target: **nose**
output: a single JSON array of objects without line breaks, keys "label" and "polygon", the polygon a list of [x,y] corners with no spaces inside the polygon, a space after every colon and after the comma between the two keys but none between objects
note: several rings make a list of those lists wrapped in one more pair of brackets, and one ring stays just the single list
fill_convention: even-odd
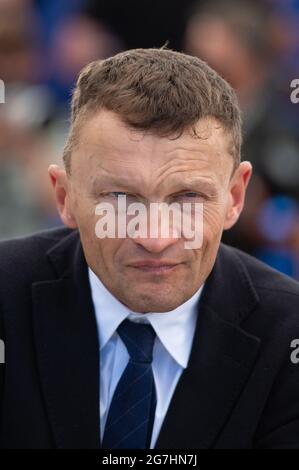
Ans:
[{"label": "nose", "polygon": [[[157,215],[157,219],[154,218],[153,221],[149,216],[147,219],[147,237],[137,236],[139,237],[134,238],[135,243],[142,247],[149,252],[154,253],[160,253],[165,250],[172,245],[178,242],[179,235],[178,234],[178,230],[173,227],[173,221],[169,217],[169,213],[166,217],[162,210],[160,206],[156,206],[156,209],[158,209]],[[164,217],[164,222],[170,223],[166,225],[162,224],[162,220]]]},{"label": "nose", "polygon": [[178,225],[180,225],[181,216],[172,218],[168,212],[165,212],[165,208],[163,204],[156,203],[156,205],[153,204],[144,215],[145,219],[142,220],[147,228],[147,235],[145,238],[144,234],[137,236],[135,232],[133,239],[135,243],[152,253],[160,253],[172,245],[178,242],[180,235],[180,229]]},{"label": "nose", "polygon": [[158,254],[162,252],[172,245],[178,242],[178,238],[160,238],[162,237],[154,238],[140,238],[138,237],[133,239],[135,243],[142,247],[149,252]]}]

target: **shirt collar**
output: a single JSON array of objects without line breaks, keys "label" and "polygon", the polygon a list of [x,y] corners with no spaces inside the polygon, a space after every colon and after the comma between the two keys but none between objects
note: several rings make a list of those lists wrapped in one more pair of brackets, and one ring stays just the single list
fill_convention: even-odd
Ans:
[{"label": "shirt collar", "polygon": [[188,363],[196,324],[198,309],[198,303],[203,287],[202,285],[197,292],[189,299],[184,303],[172,311],[159,313],[151,312],[146,314],[133,312],[118,300],[104,285],[90,268],[88,270],[92,297],[94,305],[96,318],[99,334],[100,349],[101,351],[116,331],[121,322],[128,317],[130,320],[138,322],[149,322],[154,329],[159,339],[168,352],[181,367],[186,368]]}]

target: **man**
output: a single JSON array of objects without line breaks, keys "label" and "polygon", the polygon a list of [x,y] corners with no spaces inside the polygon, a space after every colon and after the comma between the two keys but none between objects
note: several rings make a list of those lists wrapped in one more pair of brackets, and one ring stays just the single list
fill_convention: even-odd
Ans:
[{"label": "man", "polygon": [[[5,364],[1,369],[1,446],[5,448],[187,448],[299,448],[299,367],[291,357],[293,340],[299,337],[299,287],[296,282],[272,270],[244,253],[220,244],[222,232],[235,224],[242,209],[252,166],[247,162],[240,162],[241,130],[240,113],[233,90],[219,75],[199,59],[168,50],[129,50],[106,60],[91,63],[81,72],[73,95],[71,128],[64,154],[65,169],[52,165],[49,169],[61,218],[67,228],[52,230],[25,238],[2,242],[0,250],[0,289],[1,335],[5,344]],[[123,211],[118,204],[122,197],[126,205],[125,221],[129,224],[139,203],[148,211],[154,203],[158,209],[158,236],[153,236],[148,222],[146,234],[139,234],[140,226],[122,236],[102,236],[99,229],[101,208],[114,208],[117,216]],[[187,213],[187,207],[202,207],[202,237],[199,246],[187,247],[185,233],[178,233],[173,217],[171,234],[162,234],[162,203]],[[201,212],[192,211],[189,218],[193,228]]]}]

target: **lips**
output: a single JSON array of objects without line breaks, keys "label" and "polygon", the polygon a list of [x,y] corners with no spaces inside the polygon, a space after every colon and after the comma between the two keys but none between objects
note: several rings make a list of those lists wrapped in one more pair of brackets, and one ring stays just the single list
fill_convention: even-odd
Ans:
[{"label": "lips", "polygon": [[176,267],[180,265],[182,263],[175,263],[165,260],[159,260],[161,261],[153,260],[140,260],[142,261],[135,262],[130,264],[129,266],[143,272],[156,273],[165,273],[173,271]]}]

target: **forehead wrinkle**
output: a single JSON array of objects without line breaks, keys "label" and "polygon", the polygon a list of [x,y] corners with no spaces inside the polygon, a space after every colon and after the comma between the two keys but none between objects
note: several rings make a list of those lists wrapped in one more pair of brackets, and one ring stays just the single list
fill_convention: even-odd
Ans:
[{"label": "forehead wrinkle", "polygon": [[89,162],[90,161],[96,160],[96,164],[98,168],[99,167],[104,170],[109,171],[109,169],[105,169],[104,164],[106,162],[111,162],[109,161],[115,162],[118,164],[129,164],[134,165],[136,161],[125,158],[119,158],[119,156],[115,156],[113,155],[107,156],[107,154],[102,155],[100,154],[102,153],[99,152],[95,153],[91,153],[88,158]]},{"label": "forehead wrinkle", "polygon": [[[199,145],[195,146],[193,144],[195,143],[193,143],[188,145],[189,144],[184,145],[182,144],[174,148],[170,148],[166,150],[166,152],[172,154],[170,153],[184,152],[193,153],[191,154],[198,153],[203,153],[203,149],[198,146]],[[198,143],[203,145],[205,147],[211,147],[211,143],[209,142],[205,142],[205,141],[201,139]],[[215,152],[214,148],[210,148],[211,152]]]},{"label": "forehead wrinkle", "polygon": [[[112,178],[116,179],[117,177],[118,170],[120,170],[119,173],[120,177],[127,175],[125,174],[134,170],[134,175],[136,172],[135,170],[136,166],[136,162],[132,160],[124,159],[120,159],[116,157],[102,157],[97,154],[91,154],[88,159],[90,164],[92,160],[96,160],[95,164],[95,168],[93,172],[90,176],[90,180],[92,181],[98,177],[100,178],[106,177],[112,179]],[[110,168],[109,163],[114,163]],[[130,178],[130,175],[127,176]]]},{"label": "forehead wrinkle", "polygon": [[109,159],[117,159],[122,156],[123,156],[122,160],[125,162],[129,157],[135,153],[138,153],[138,149],[142,140],[133,139],[131,135],[123,134],[123,129],[119,129],[119,127],[112,124],[107,127],[101,123],[95,123],[91,122],[86,126],[85,131],[81,137],[79,147],[83,148],[85,153],[88,148],[91,157],[99,157],[103,158],[109,155]]},{"label": "forehead wrinkle", "polygon": [[[168,161],[173,161],[177,160],[187,162],[185,163],[192,162],[201,162],[205,161],[210,164],[211,159],[220,159],[226,152],[222,152],[214,146],[207,144],[203,145],[204,148],[192,147],[186,147],[182,146],[167,150],[165,153],[169,155]],[[194,158],[193,155],[197,155]],[[175,154],[175,156],[172,155]]]},{"label": "forehead wrinkle", "polygon": [[156,177],[163,179],[164,172],[168,177],[168,174],[176,171],[185,171],[185,169],[192,171],[204,171],[207,169],[209,173],[213,172],[220,177],[221,168],[226,165],[227,159],[232,160],[231,156],[225,149],[222,153],[218,147],[205,143],[203,148],[194,147],[194,145],[190,146],[181,145],[175,148],[168,149],[166,150],[167,160],[158,168]]},{"label": "forehead wrinkle", "polygon": [[[185,159],[179,158],[178,157],[169,160],[160,166],[157,170],[156,176],[157,180],[164,180],[172,174],[175,173],[190,172],[201,171],[205,170],[208,165],[208,161],[203,161],[197,158]],[[194,161],[198,165],[194,166]],[[191,168],[190,166],[191,163]]]}]

